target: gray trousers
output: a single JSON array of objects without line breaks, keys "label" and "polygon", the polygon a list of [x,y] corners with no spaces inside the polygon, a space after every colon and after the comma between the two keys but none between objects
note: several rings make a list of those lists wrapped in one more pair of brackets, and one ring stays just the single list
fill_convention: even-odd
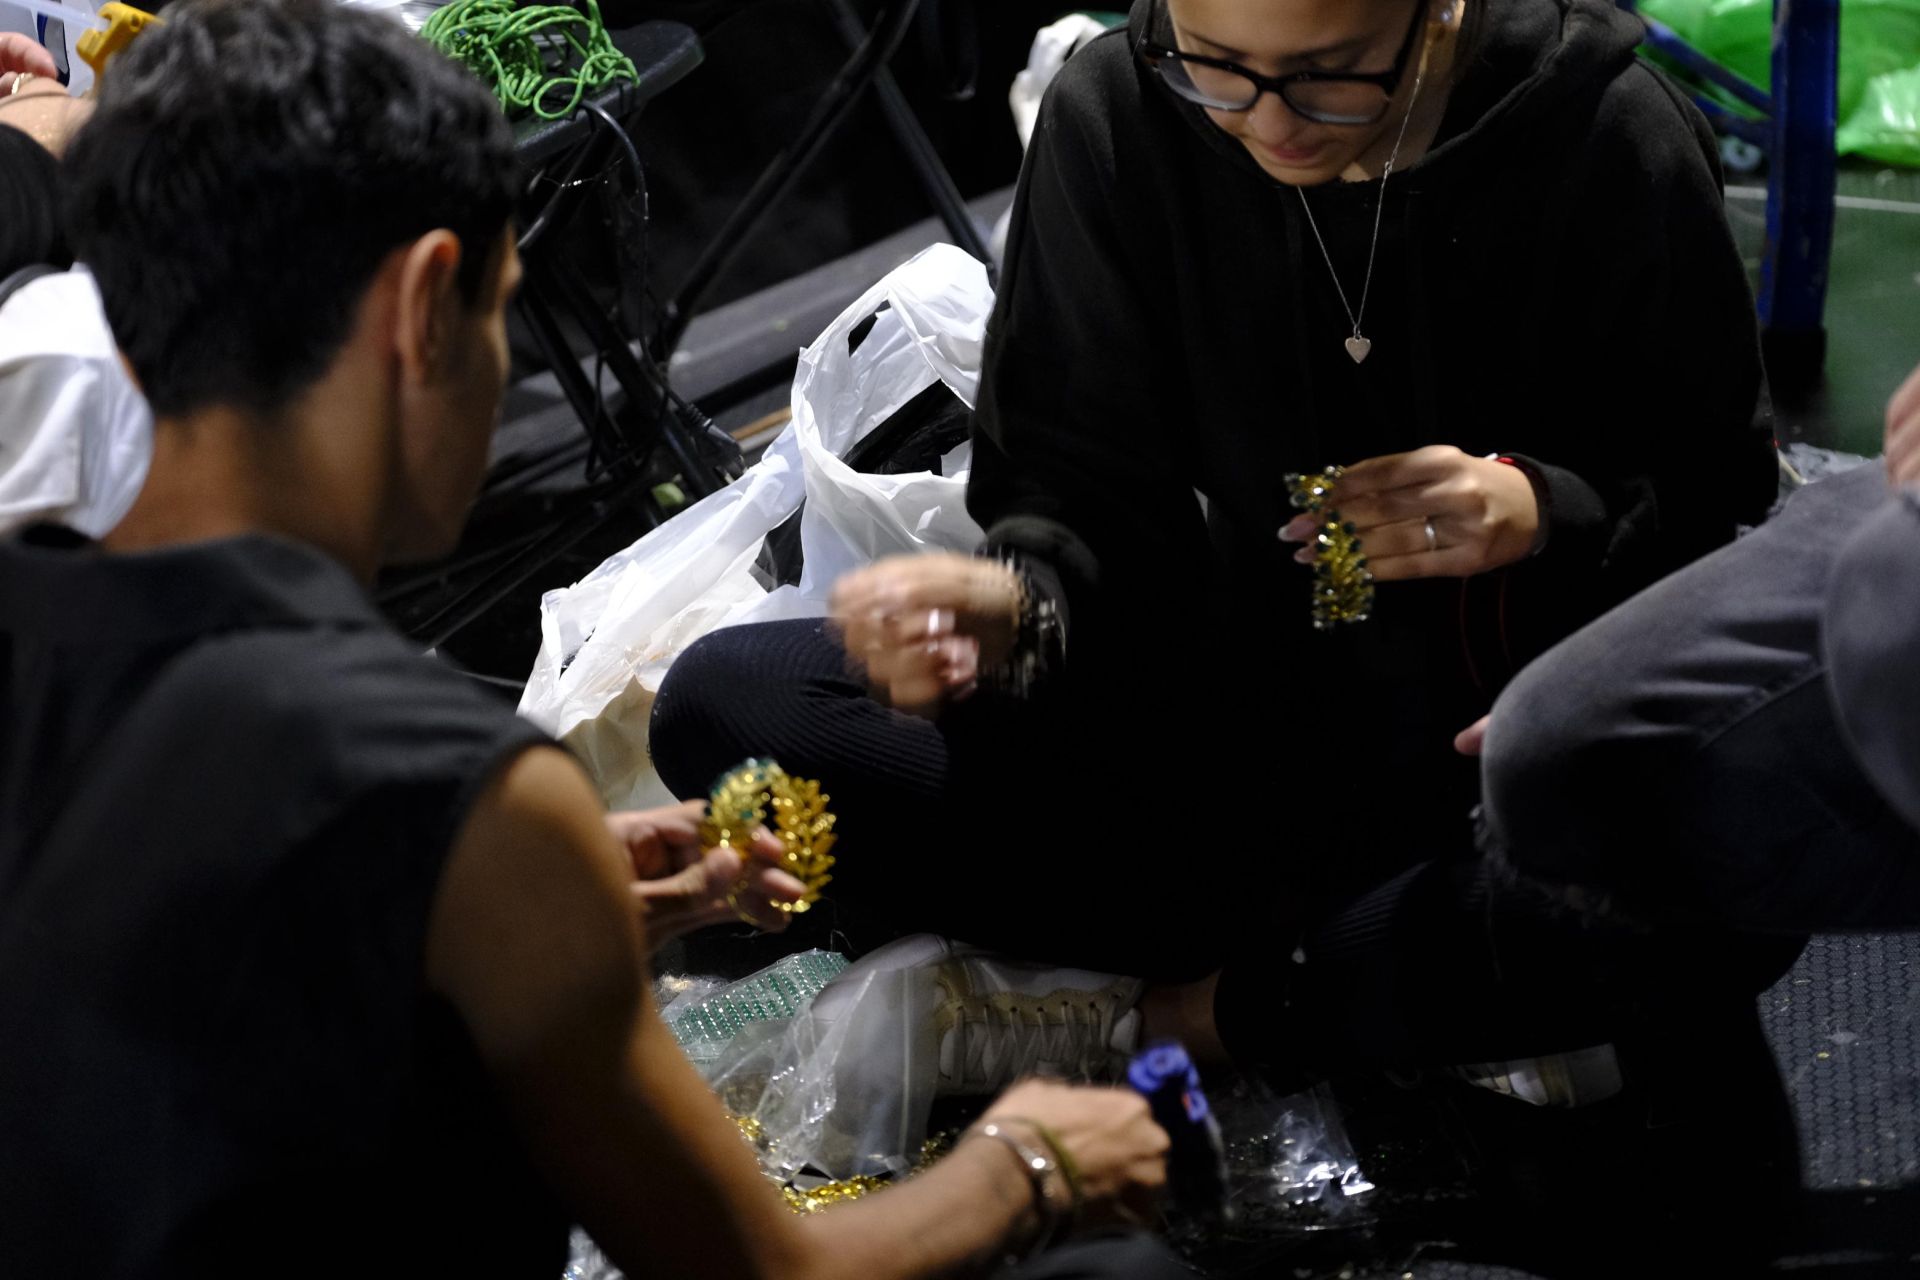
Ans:
[{"label": "gray trousers", "polygon": [[[1582,630],[1525,669],[1496,704],[1483,756],[1484,845],[1524,878],[1561,886],[1586,905],[1648,922],[1705,921],[1739,930],[1801,932],[1920,926],[1920,837],[1869,778],[1840,719],[1823,636],[1829,584],[1840,574],[1854,616],[1881,630],[1880,650],[1910,631],[1915,641],[1907,685],[1920,686],[1920,596],[1859,586],[1848,565],[1868,542],[1887,563],[1887,539],[1908,536],[1920,526],[1895,527],[1882,467],[1876,462],[1813,484],[1792,496],[1778,515],[1747,537],[1666,579]],[[1914,536],[1910,559],[1920,571],[1920,536]]]}]

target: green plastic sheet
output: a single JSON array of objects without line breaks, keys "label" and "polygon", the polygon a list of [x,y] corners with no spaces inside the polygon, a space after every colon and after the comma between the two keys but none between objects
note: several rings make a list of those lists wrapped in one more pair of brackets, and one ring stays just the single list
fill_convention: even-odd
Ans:
[{"label": "green plastic sheet", "polygon": [[[1842,0],[1839,60],[1839,128],[1836,143],[1838,151],[1882,162],[1920,167],[1920,0]],[[1773,14],[1772,0],[1641,0],[1641,13],[1668,26],[1702,53],[1763,89],[1769,87]],[[1709,89],[1716,98],[1745,113],[1730,95]]]}]

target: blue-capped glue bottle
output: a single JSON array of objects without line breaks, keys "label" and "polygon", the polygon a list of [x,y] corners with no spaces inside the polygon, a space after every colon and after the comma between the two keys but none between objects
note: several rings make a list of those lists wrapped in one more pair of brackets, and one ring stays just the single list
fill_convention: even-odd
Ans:
[{"label": "blue-capped glue bottle", "polygon": [[1168,1134],[1171,1144],[1168,1160],[1169,1179],[1176,1204],[1183,1210],[1214,1221],[1226,1221],[1232,1217],[1228,1196],[1224,1146],[1219,1125],[1201,1088],[1199,1074],[1185,1048],[1175,1041],[1161,1041],[1148,1045],[1129,1063],[1127,1082],[1148,1101],[1153,1118]]}]

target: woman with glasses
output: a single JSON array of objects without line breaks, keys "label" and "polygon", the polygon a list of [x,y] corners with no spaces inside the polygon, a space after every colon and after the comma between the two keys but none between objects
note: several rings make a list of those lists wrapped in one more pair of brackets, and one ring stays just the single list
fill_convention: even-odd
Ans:
[{"label": "woman with glasses", "polygon": [[[1163,978],[1203,975],[1250,948],[1260,958],[1186,993],[1238,1057],[1340,1066],[1480,1060],[1571,1049],[1611,1038],[1576,988],[1596,971],[1581,940],[1488,886],[1473,845],[1476,766],[1452,746],[1519,666],[1579,624],[1764,517],[1776,485],[1751,296],[1724,214],[1714,142],[1701,115],[1634,54],[1642,26],[1606,0],[1140,0],[1128,24],[1070,59],[1046,99],[1021,179],[981,388],[969,499],[989,551],[885,561],[840,585],[836,630],[805,622],[721,631],[687,653],[661,690],[652,736],[661,775],[689,795],[743,755],[766,752],[830,789],[843,819],[837,921],[854,947],[920,928],[1049,959]],[[1365,619],[1314,625],[1317,518],[1293,506],[1284,476],[1332,467],[1338,516],[1357,535],[1375,593]]]}]

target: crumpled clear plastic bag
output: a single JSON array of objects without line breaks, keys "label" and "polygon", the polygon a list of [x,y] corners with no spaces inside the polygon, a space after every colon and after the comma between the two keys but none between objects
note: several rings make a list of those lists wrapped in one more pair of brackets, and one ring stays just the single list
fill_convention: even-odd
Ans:
[{"label": "crumpled clear plastic bag", "polygon": [[702,1068],[728,1109],[754,1123],[762,1150],[762,1165],[772,1177],[788,1180],[807,1170],[833,1178],[904,1175],[914,1167],[927,1133],[935,1074],[937,991],[928,969],[883,971],[855,970],[841,976],[804,1010],[788,1021],[756,1023]]},{"label": "crumpled clear plastic bag", "polygon": [[[919,1167],[932,1113],[941,993],[928,966],[880,972],[853,967],[819,988],[814,981],[845,959],[817,950],[791,956],[736,983],[721,985],[710,979],[671,980],[670,1026],[701,1015],[701,1006],[728,996],[745,1003],[737,1016],[714,1020],[737,1030],[724,1043],[696,1045],[695,1066],[754,1139],[763,1171],[774,1181],[806,1185],[817,1178],[901,1177]],[[1210,1249],[1240,1247],[1349,1224],[1371,1184],[1362,1172],[1331,1093],[1325,1087],[1282,1097],[1254,1079],[1204,1081],[1224,1135],[1232,1221],[1225,1225],[1172,1218],[1171,1239],[1191,1255],[1202,1256]],[[620,1274],[583,1232],[576,1232],[565,1280],[620,1280]],[[750,1007],[756,994],[784,981],[786,985],[757,1017]],[[974,962],[1032,969],[1022,961],[974,956]]]},{"label": "crumpled clear plastic bag", "polygon": [[569,1250],[569,1261],[562,1274],[562,1280],[622,1280],[623,1275],[604,1254],[584,1229],[576,1227],[571,1234]]},{"label": "crumpled clear plastic bag", "polygon": [[1316,1206],[1328,1221],[1347,1216],[1357,1198],[1372,1190],[1346,1134],[1337,1102],[1325,1086],[1281,1097],[1253,1082],[1243,1082],[1213,1104],[1226,1136],[1230,1201],[1240,1222],[1250,1226],[1276,1211]]},{"label": "crumpled clear plastic bag", "polygon": [[654,998],[656,1010],[661,1018],[671,1025],[675,1017],[723,990],[730,984],[724,979],[716,976],[668,974],[657,977],[654,984]]},{"label": "crumpled clear plastic bag", "polygon": [[[734,1113],[755,1121],[768,1173],[785,1179],[809,1169],[833,1178],[902,1175],[917,1165],[933,1111],[941,1007],[945,997],[927,966],[876,973],[856,966],[829,984],[811,1004],[791,1020],[758,1022],[703,1064],[702,1072]],[[1230,1194],[1237,1216],[1257,1229],[1283,1216],[1325,1223],[1346,1216],[1356,1198],[1370,1190],[1330,1092],[1323,1088],[1283,1097],[1256,1081],[1226,1077],[1205,1084],[1227,1144]],[[973,954],[969,964],[1012,970],[1037,968],[1019,960]]]},{"label": "crumpled clear plastic bag", "polygon": [[[1300,1250],[1322,1234],[1364,1227],[1372,1221],[1365,1197],[1372,1190],[1349,1141],[1337,1102],[1325,1086],[1282,1097],[1256,1079],[1239,1078],[1207,1082],[1209,1102],[1224,1136],[1228,1212],[1221,1218],[1170,1211],[1167,1226],[1169,1241],[1201,1273],[1248,1274],[1309,1274],[1289,1267],[1301,1260]],[[1317,1267],[1312,1274],[1333,1274]]]}]

